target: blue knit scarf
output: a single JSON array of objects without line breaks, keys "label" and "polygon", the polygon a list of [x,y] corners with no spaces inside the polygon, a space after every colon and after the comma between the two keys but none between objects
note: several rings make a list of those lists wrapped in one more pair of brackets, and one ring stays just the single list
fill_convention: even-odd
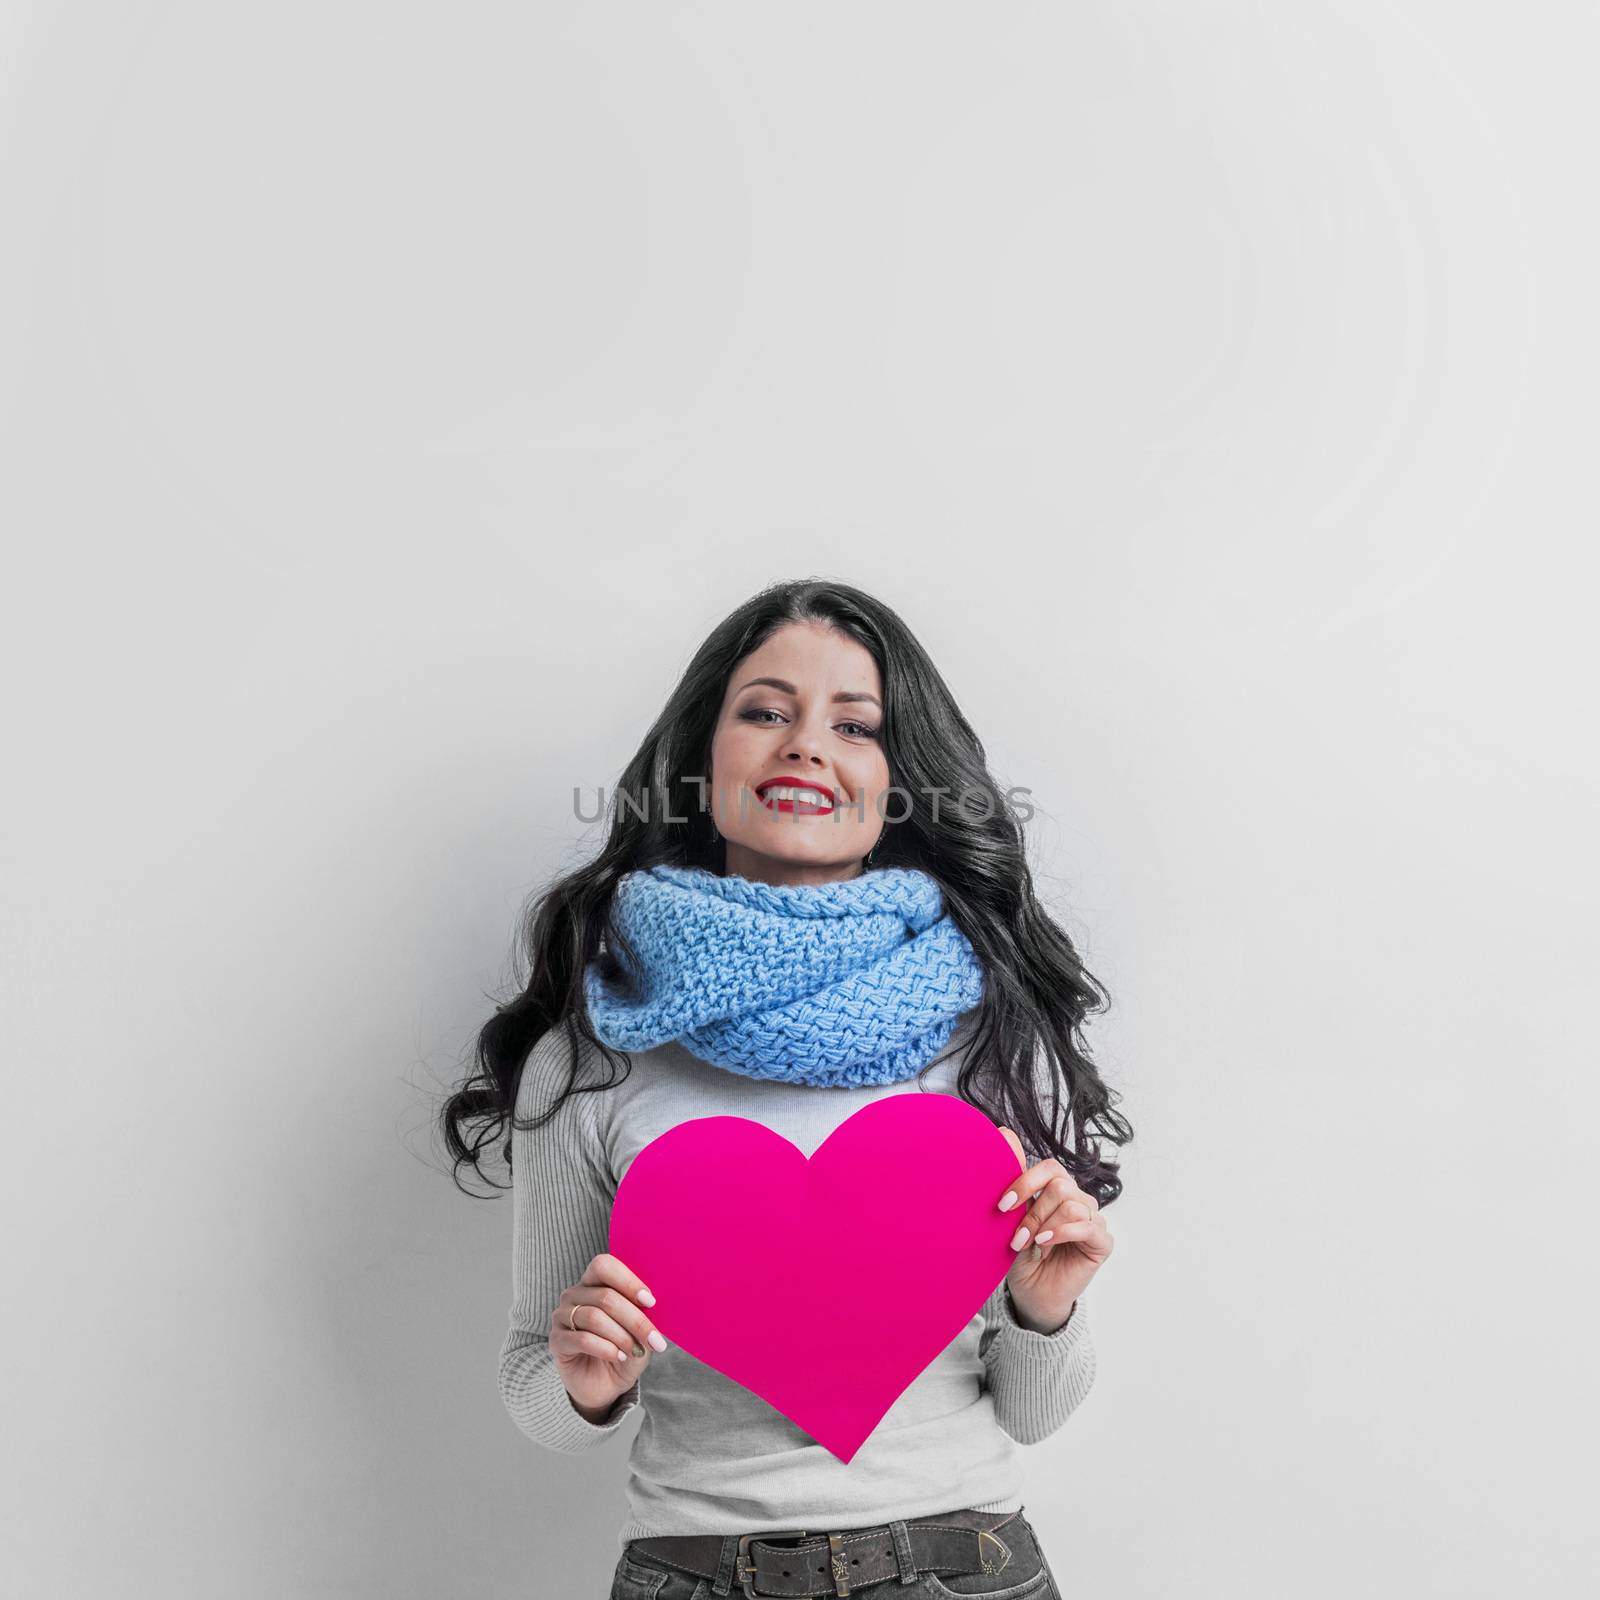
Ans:
[{"label": "blue knit scarf", "polygon": [[920,869],[884,867],[838,883],[776,886],[693,867],[661,865],[622,877],[612,915],[640,956],[642,999],[620,999],[606,987],[592,963],[584,974],[585,997],[594,1031],[608,1046],[630,1052],[675,1040],[700,1060],[747,1076],[818,1086],[850,1087],[904,1081],[939,1054],[961,1017],[983,999],[983,970],[968,940],[945,911],[939,883]]}]

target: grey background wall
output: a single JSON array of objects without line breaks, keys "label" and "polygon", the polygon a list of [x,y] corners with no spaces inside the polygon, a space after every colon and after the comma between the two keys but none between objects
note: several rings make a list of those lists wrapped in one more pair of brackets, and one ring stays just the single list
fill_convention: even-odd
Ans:
[{"label": "grey background wall", "polygon": [[922,633],[1007,781],[1033,789],[1039,883],[1117,999],[1093,1038],[1137,1131],[1096,1301],[1102,1372],[1090,1402],[1030,1459],[1029,1512],[1069,1593],[1133,1596],[1571,1595],[1592,1565],[1591,1153],[1593,1148],[1595,403],[1594,8],[1544,4],[499,5],[324,1],[259,6],[59,4],[0,8],[0,512],[6,525],[5,1048],[10,1088],[4,1490],[17,1592],[172,1599],[604,1594],[623,1508],[625,1443],[574,1461],[542,1455],[500,1411],[494,1369],[509,1300],[509,1205],[463,1199],[445,1177],[429,1120],[499,989],[523,896],[595,845],[571,790],[611,783],[703,632],[763,582],[818,571],[881,593]]}]

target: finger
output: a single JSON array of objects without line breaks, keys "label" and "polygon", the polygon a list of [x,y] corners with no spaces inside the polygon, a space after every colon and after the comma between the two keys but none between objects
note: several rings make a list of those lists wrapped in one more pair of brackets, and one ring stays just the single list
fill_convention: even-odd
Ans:
[{"label": "finger", "polygon": [[[1044,1225],[1034,1236],[1033,1242],[1044,1245],[1054,1237],[1078,1237],[1085,1228],[1092,1227],[1095,1218],[1082,1216],[1082,1207],[1071,1204],[1058,1209],[1042,1220]],[[1077,1228],[1080,1234],[1066,1234],[1067,1228]]]},{"label": "finger", "polygon": [[[1056,1159],[1052,1157],[1028,1168],[1007,1186],[999,1201],[999,1210],[1011,1210],[1021,1198],[1036,1198],[1052,1179],[1059,1180],[1070,1197],[1086,1205],[1092,1213],[1100,1210],[1098,1201],[1080,1187],[1071,1172]],[[1015,1136],[1011,1135],[1011,1141],[1015,1147]],[[1011,1130],[1002,1129],[1006,1134]]]},{"label": "finger", "polygon": [[610,1252],[600,1252],[592,1259],[579,1287],[586,1291],[579,1298],[593,1300],[598,1295],[599,1302],[617,1323],[630,1331],[631,1339],[664,1351],[668,1344],[652,1319],[634,1303],[640,1299],[653,1306],[654,1297],[631,1268]]},{"label": "finger", "polygon": [[647,1344],[659,1351],[667,1349],[667,1341],[654,1322],[625,1295],[616,1289],[606,1286],[597,1291],[597,1304],[619,1327],[627,1330],[632,1339],[641,1344]]},{"label": "finger", "polygon": [[1046,1230],[1034,1242],[1044,1249],[1063,1248],[1073,1244],[1086,1254],[1099,1262],[1105,1260],[1111,1252],[1114,1242],[1102,1219],[1096,1217],[1063,1224]]},{"label": "finger", "polygon": [[1010,1211],[1021,1201],[1034,1199],[1052,1180],[1061,1179],[1076,1190],[1075,1181],[1058,1160],[1052,1157],[1027,1168],[1010,1182],[998,1199],[998,1210]]},{"label": "finger", "polygon": [[[624,1357],[645,1355],[645,1344],[657,1350],[666,1350],[667,1342],[659,1330],[620,1293],[608,1287],[594,1288],[580,1285],[568,1291],[558,1309],[557,1327],[566,1327],[569,1333],[610,1342],[614,1351]],[[587,1353],[612,1354],[597,1350],[592,1343],[583,1346]]]},{"label": "finger", "polygon": [[1049,1234],[1059,1235],[1070,1226],[1093,1222],[1096,1214],[1066,1176],[1060,1176],[1051,1180],[1022,1217],[1010,1242],[1013,1249],[1020,1250],[1030,1242],[1047,1243]]},{"label": "finger", "polygon": [[1023,1199],[1031,1197],[1045,1182],[1050,1172],[1060,1168],[1053,1159],[1030,1166],[1026,1163],[1026,1154],[1015,1131],[1001,1124],[999,1131],[1006,1139],[1023,1169],[1018,1176],[1010,1181],[1006,1189],[998,1198],[998,1208],[1003,1211],[1011,1209]]},{"label": "finger", "polygon": [[655,1296],[636,1274],[616,1256],[608,1252],[599,1252],[592,1258],[580,1282],[584,1284],[609,1285],[646,1306],[654,1306]]},{"label": "finger", "polygon": [[[1030,1243],[1047,1246],[1052,1237],[1084,1238],[1082,1224],[1093,1224],[1099,1214],[1091,1196],[1083,1193],[1067,1175],[1047,1183],[1011,1237],[1011,1249],[1020,1250]],[[1069,1235],[1068,1227],[1078,1227],[1079,1231]]]},{"label": "finger", "polygon": [[631,1355],[644,1353],[643,1347],[617,1329],[615,1323],[597,1308],[591,1309],[588,1303],[572,1298],[572,1291],[567,1291],[552,1313],[549,1341],[553,1352],[559,1356],[588,1356],[613,1364],[625,1360]]},{"label": "finger", "polygon": [[1083,1205],[1091,1214],[1099,1211],[1099,1202],[1094,1196],[1081,1188],[1072,1172],[1058,1161],[1041,1163],[1042,1166],[1053,1166],[1056,1174],[1060,1180],[1060,1188],[1066,1197]]},{"label": "finger", "polygon": [[1079,1193],[1067,1189],[1048,1215],[1041,1218],[1041,1229],[1082,1224],[1094,1224],[1098,1219],[1097,1210]]},{"label": "finger", "polygon": [[1037,1236],[1035,1242],[1046,1243],[1052,1238],[1062,1242],[1083,1241],[1103,1230],[1103,1225],[1091,1217],[1081,1219],[1055,1220]]}]

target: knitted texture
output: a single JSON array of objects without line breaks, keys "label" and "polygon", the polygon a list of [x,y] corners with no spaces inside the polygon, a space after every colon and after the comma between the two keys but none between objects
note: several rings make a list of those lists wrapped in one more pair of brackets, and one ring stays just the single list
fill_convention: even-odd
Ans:
[{"label": "knitted texture", "polygon": [[624,876],[616,890],[613,919],[639,955],[638,998],[613,995],[592,963],[584,975],[585,998],[595,1033],[611,1048],[643,1051],[673,1040],[702,1061],[753,1077],[820,1086],[860,1086],[902,1081],[922,1070],[946,1044],[960,1017],[983,999],[983,970],[967,938],[945,911],[938,881],[916,868],[887,868],[821,885],[772,885],[692,867],[660,865]]}]

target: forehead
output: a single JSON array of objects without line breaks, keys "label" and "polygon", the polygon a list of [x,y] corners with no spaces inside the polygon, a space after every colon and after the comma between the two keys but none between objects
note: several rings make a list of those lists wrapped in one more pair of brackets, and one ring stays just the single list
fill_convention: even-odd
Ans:
[{"label": "forehead", "polygon": [[876,661],[867,648],[840,631],[814,624],[787,624],[739,663],[732,674],[731,687],[735,689],[755,676],[768,675],[788,679],[801,690],[808,681],[830,690],[837,688],[881,693],[880,677]]}]

